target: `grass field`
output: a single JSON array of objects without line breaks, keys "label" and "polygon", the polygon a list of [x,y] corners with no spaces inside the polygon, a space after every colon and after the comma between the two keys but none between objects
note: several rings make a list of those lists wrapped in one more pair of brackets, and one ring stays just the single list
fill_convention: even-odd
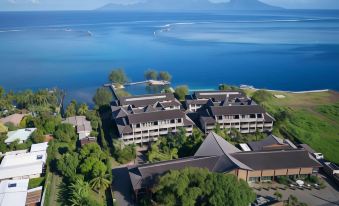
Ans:
[{"label": "grass field", "polygon": [[[289,112],[289,118],[282,122],[278,122],[276,125],[277,129],[275,129],[274,133],[283,137],[293,139],[299,142],[308,144],[317,151],[323,153],[326,159],[339,164],[339,92],[330,91],[328,92],[295,94],[283,92],[270,92],[273,96],[270,99],[262,103],[265,108],[271,113],[275,115],[280,111],[284,110]],[[286,98],[280,99],[273,97],[276,94],[284,95]],[[254,90],[246,90],[246,93],[250,96],[253,94]]]}]

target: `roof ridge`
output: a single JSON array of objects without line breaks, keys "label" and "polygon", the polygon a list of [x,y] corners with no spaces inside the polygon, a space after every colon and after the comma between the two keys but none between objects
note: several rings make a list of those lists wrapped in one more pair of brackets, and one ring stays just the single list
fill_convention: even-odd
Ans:
[{"label": "roof ridge", "polygon": [[210,156],[194,157],[196,156],[182,158],[176,159],[171,160],[163,162],[158,162],[142,165],[138,166],[137,168],[139,169],[148,168],[156,166],[165,165],[172,163],[176,161],[181,162],[194,161],[200,159],[198,160],[202,159],[206,159],[210,158],[219,157],[214,155],[215,156]]}]

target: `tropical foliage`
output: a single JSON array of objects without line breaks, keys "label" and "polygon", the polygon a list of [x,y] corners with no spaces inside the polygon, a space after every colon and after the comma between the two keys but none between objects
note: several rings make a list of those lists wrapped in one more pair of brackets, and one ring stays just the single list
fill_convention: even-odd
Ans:
[{"label": "tropical foliage", "polygon": [[255,194],[245,181],[241,180],[238,180],[236,176],[216,173],[210,173],[207,169],[193,168],[188,168],[181,170],[173,170],[161,177],[156,185],[153,189],[155,196],[155,201],[161,205],[205,205],[218,206],[223,205],[228,206],[247,206],[254,201],[256,196]]},{"label": "tropical foliage", "polygon": [[128,80],[127,75],[126,75],[124,70],[120,68],[121,69],[116,69],[112,70],[109,76],[109,80],[113,83],[121,85],[125,84]]},{"label": "tropical foliage", "polygon": [[175,95],[178,99],[182,101],[183,100],[184,100],[186,95],[188,95],[189,91],[188,86],[184,85],[182,85],[175,88]]}]

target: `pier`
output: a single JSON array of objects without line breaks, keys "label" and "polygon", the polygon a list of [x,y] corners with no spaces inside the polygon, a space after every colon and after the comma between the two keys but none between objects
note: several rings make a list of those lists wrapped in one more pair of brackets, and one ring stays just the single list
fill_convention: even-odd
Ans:
[{"label": "pier", "polygon": [[146,81],[133,82],[124,84],[124,86],[129,86],[141,84],[148,84],[152,86],[159,86],[170,85],[170,82],[169,81],[159,80],[144,80]]}]

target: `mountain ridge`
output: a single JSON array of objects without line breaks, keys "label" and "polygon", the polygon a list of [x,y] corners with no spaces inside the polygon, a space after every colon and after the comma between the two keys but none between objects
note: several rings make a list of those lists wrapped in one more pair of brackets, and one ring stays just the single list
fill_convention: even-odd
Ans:
[{"label": "mountain ridge", "polygon": [[191,11],[208,10],[273,10],[282,9],[282,8],[269,5],[264,3],[257,0],[230,0],[230,2],[224,3],[213,3],[208,0],[147,0],[149,1],[126,5],[114,3],[107,4],[102,7],[98,8],[98,10],[134,10],[132,11],[139,10],[143,11],[152,10],[167,10],[171,11],[175,10],[180,11],[186,11],[193,10]]}]

